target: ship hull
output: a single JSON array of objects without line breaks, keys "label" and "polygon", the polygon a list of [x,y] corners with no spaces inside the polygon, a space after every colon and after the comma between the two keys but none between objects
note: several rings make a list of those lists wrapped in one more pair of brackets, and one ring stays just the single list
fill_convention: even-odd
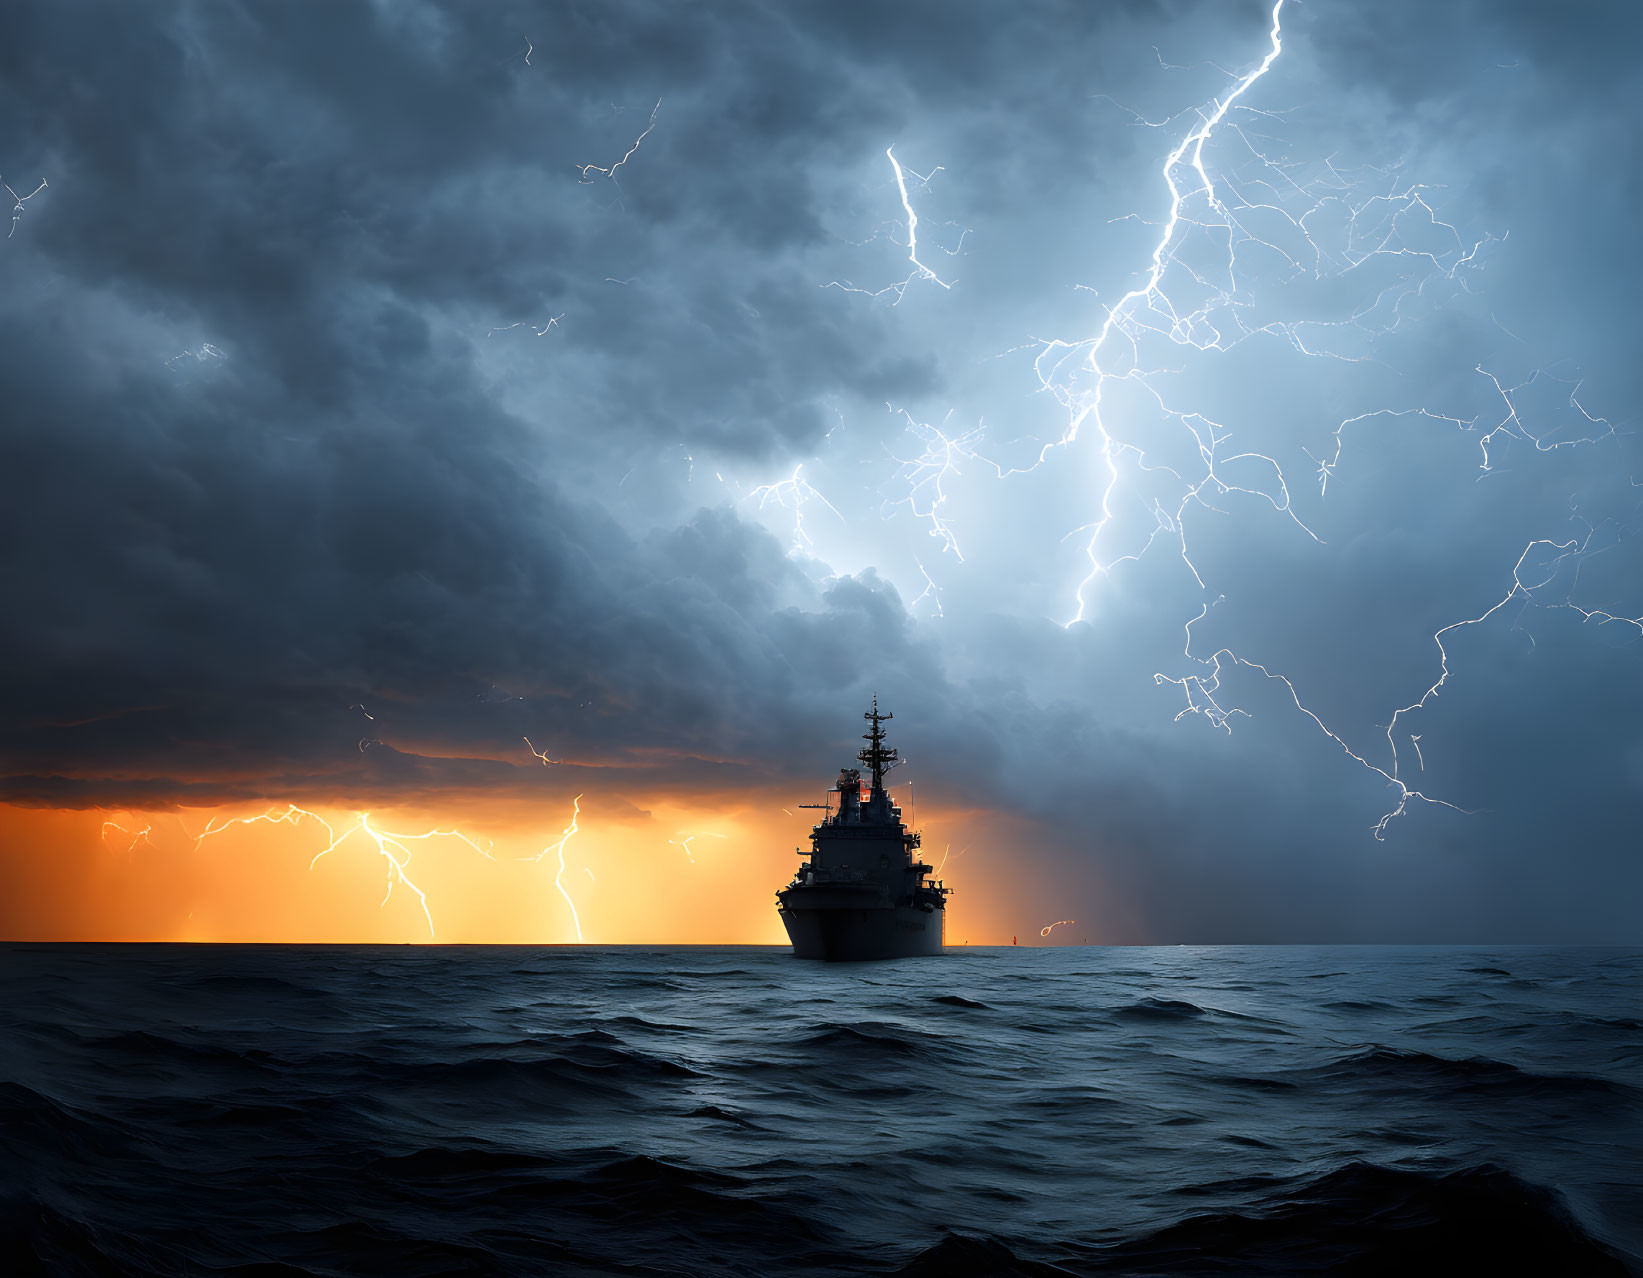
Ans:
[{"label": "ship hull", "polygon": [[943,951],[944,909],[925,910],[914,906],[879,906],[875,907],[782,908],[780,912],[797,958],[831,961],[860,961],[941,955]]}]

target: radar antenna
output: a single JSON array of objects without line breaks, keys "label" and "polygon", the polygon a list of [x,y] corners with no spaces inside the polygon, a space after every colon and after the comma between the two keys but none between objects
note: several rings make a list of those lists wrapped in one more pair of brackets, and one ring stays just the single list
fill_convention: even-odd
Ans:
[{"label": "radar antenna", "polygon": [[857,759],[872,770],[873,791],[882,791],[884,774],[900,762],[897,749],[883,747],[884,733],[881,724],[893,718],[893,713],[879,713],[875,691],[871,710],[864,713],[864,719],[871,722],[871,731],[862,737],[871,744],[859,752]]}]

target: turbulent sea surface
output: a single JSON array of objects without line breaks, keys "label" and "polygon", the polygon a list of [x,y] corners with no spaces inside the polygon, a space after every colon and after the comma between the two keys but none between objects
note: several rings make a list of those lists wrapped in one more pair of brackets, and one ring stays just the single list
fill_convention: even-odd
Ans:
[{"label": "turbulent sea surface", "polygon": [[910,1274],[1639,1273],[1643,1244],[1643,950],[1334,948],[959,949],[945,958],[831,967],[762,948],[498,948],[55,946],[0,946],[0,1267],[12,1274]]}]

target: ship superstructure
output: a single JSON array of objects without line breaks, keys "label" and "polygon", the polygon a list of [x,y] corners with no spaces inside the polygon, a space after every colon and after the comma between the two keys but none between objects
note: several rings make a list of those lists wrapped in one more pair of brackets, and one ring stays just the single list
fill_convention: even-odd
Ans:
[{"label": "ship superstructure", "polygon": [[928,879],[933,867],[919,860],[920,834],[906,828],[884,785],[885,774],[900,762],[897,750],[885,747],[883,724],[894,716],[879,711],[875,694],[872,709],[863,715],[871,725],[858,759],[870,772],[870,781],[856,768],[842,769],[824,804],[803,806],[825,808],[826,816],[812,828],[810,851],[797,850],[804,858],[792,882],[777,893],[779,910],[797,957],[833,960],[859,960],[936,955],[943,951],[946,887]]}]

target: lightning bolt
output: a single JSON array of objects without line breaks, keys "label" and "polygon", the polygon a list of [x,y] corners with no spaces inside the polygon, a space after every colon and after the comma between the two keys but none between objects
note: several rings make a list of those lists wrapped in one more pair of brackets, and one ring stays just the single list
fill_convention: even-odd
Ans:
[{"label": "lightning bolt", "polygon": [[110,829],[115,830],[128,837],[128,841],[124,850],[127,853],[131,852],[139,842],[148,842],[152,848],[152,825],[145,826],[143,829],[135,831],[111,820],[106,820],[102,823],[100,838],[106,843]]},{"label": "lightning bolt", "polygon": [[563,318],[563,314],[551,316],[541,328],[537,328],[533,321],[519,321],[505,326],[493,327],[487,333],[487,337],[503,332],[511,331],[520,327],[527,327],[535,336],[542,337],[558,326]]},{"label": "lightning bolt", "polygon": [[[933,877],[939,878],[951,854],[950,843],[945,846],[943,856],[941,861],[936,868]],[[967,852],[970,845],[966,845],[958,854],[960,858]]]},{"label": "lightning bolt", "polygon": [[262,823],[295,825],[309,818],[324,828],[331,841],[310,860],[310,870],[325,856],[334,851],[355,834],[364,833],[388,864],[387,887],[380,906],[386,906],[397,883],[415,895],[427,922],[431,939],[435,939],[435,929],[426,894],[407,874],[411,853],[405,844],[439,838],[455,838],[488,859],[495,859],[490,850],[460,831],[436,829],[414,834],[381,830],[371,825],[369,812],[356,813],[354,823],[339,835],[331,824],[314,812],[289,804],[283,812],[272,809],[255,816],[222,820],[213,817],[195,840],[196,851],[206,839],[220,834],[234,826]]},{"label": "lightning bolt", "polygon": [[652,112],[647,126],[619,160],[607,168],[590,164],[577,166],[580,182],[587,185],[594,180],[589,174],[599,174],[615,182],[617,171],[629,161],[655,126],[662,99],[658,99]]},{"label": "lightning bolt", "polygon": [[164,361],[168,367],[174,367],[178,361],[188,358],[192,358],[197,362],[203,362],[209,359],[222,359],[226,358],[225,354],[211,343],[202,343],[196,350],[185,350],[170,357]]},{"label": "lightning bolt", "polygon": [[[931,178],[943,168],[939,165],[924,175],[904,168],[894,155],[892,146],[886,148],[885,154],[891,165],[900,200],[905,216],[908,257],[912,270],[904,279],[878,289],[869,290],[857,287],[846,281],[835,280],[821,286],[872,297],[894,295],[892,305],[899,305],[909,287],[916,281],[927,280],[947,291],[951,290],[953,281],[945,280],[919,258],[918,234],[919,218],[908,193],[907,178],[909,172],[927,190]],[[962,249],[963,243],[969,232],[968,228],[962,228],[955,248],[942,250],[950,256],[956,256]]]},{"label": "lightning bolt", "polygon": [[696,864],[690,846],[691,842],[698,838],[714,838],[723,839],[725,835],[710,832],[705,834],[691,834],[668,840],[669,846],[678,846],[691,864]]},{"label": "lightning bolt", "polygon": [[941,600],[941,593],[939,588],[931,577],[921,561],[915,555],[915,562],[925,582],[924,590],[911,600],[908,606],[910,610],[927,598],[931,599],[937,618],[945,615]]},{"label": "lightning bolt", "polygon": [[582,795],[578,794],[573,800],[573,815],[557,841],[545,847],[536,856],[526,859],[539,862],[550,853],[557,855],[557,870],[554,884],[570,908],[577,941],[582,943],[583,935],[575,903],[562,881],[565,871],[564,848],[569,839],[578,832],[579,802]]},{"label": "lightning bolt", "polygon": [[[1250,87],[1266,74],[1282,52],[1281,16],[1284,0],[1273,5],[1269,50],[1255,69],[1240,78],[1231,92],[1215,104],[1166,156],[1161,175],[1169,194],[1169,208],[1143,283],[1127,292],[1109,309],[1095,337],[1074,343],[1054,339],[1043,343],[1033,365],[1041,387],[1069,408],[1068,423],[1059,439],[1042,447],[1036,465],[1044,462],[1054,448],[1072,445],[1087,422],[1097,431],[1104,477],[1098,516],[1089,526],[1086,553],[1092,568],[1076,591],[1077,610],[1069,625],[1085,618],[1087,586],[1108,568],[1097,557],[1096,546],[1113,517],[1112,496],[1120,478],[1118,459],[1125,452],[1141,453],[1132,445],[1121,445],[1108,431],[1100,413],[1107,380],[1113,376],[1101,365],[1102,352],[1114,338],[1133,351],[1143,330],[1162,331],[1174,342],[1200,348],[1222,345],[1222,336],[1202,312],[1181,316],[1161,287],[1183,220],[1183,207],[1189,196],[1203,192],[1211,206],[1225,213],[1203,161],[1203,150],[1216,128]],[[1222,492],[1252,490],[1220,482],[1216,474],[1215,449],[1225,437],[1214,424],[1194,414],[1173,413],[1192,433],[1208,473],[1182,500],[1180,510],[1212,484]],[[1082,395],[1056,379],[1071,357],[1094,377],[1093,389]],[[1184,166],[1197,176],[1197,183],[1183,191],[1177,172]],[[1281,504],[1266,493],[1253,489],[1284,511],[1289,509],[1286,489]],[[1118,376],[1139,379],[1141,375],[1132,370]],[[1262,457],[1280,475],[1276,461]],[[1240,453],[1228,461],[1254,456]]]},{"label": "lightning bolt", "polygon": [[[1398,722],[1401,717],[1421,710],[1438,695],[1452,673],[1444,637],[1458,630],[1486,622],[1516,599],[1535,601],[1537,591],[1549,585],[1563,565],[1588,553],[1596,529],[1589,526],[1585,537],[1565,540],[1535,539],[1528,544],[1513,567],[1510,587],[1498,601],[1477,616],[1454,622],[1436,632],[1433,638],[1439,651],[1440,675],[1416,701],[1397,710],[1385,729],[1396,772]],[[1585,609],[1565,598],[1563,602],[1539,604],[1546,609],[1572,611],[1588,622],[1629,626],[1643,636],[1643,616],[1628,617],[1596,609]],[[1540,580],[1527,582],[1523,580],[1525,564],[1535,551],[1543,548],[1553,552]],[[1411,734],[1410,739],[1416,751],[1421,769],[1425,770],[1419,746],[1420,736]],[[1384,830],[1386,817],[1377,830]]]},{"label": "lightning bolt", "polygon": [[828,499],[802,477],[803,463],[799,463],[790,478],[754,488],[748,494],[748,499],[757,499],[760,512],[773,502],[779,506],[793,511],[795,520],[794,539],[790,553],[801,553],[809,550],[813,543],[804,526],[804,508],[810,501],[818,501],[844,524],[844,518]]},{"label": "lightning bolt", "polygon": [[563,761],[550,758],[545,752],[539,751],[534,747],[527,737],[521,737],[533,756],[544,766],[548,766],[557,764]]},{"label": "lightning bolt", "polygon": [[[358,825],[333,839],[331,843],[315,855],[309,865],[310,871],[318,861],[335,849],[356,830],[364,832],[375,844],[378,852],[388,862],[389,870],[385,894],[379,908],[385,907],[391,897],[396,880],[416,896],[427,921],[431,940],[435,935],[434,924],[424,891],[408,878],[405,872],[411,853],[400,840],[403,836],[397,837],[387,832],[375,830],[369,823],[369,813],[363,812],[358,815]],[[396,857],[395,850],[402,855]]]},{"label": "lightning bolt", "polygon": [[12,238],[25,211],[25,204],[48,185],[46,180],[42,179],[36,188],[27,195],[20,195],[7,183],[0,181],[0,186],[13,198],[14,202],[11,227],[6,238]]},{"label": "lightning bolt", "polygon": [[940,428],[916,420],[905,410],[900,410],[907,430],[925,446],[919,457],[907,460],[896,458],[900,467],[893,479],[905,488],[905,496],[885,503],[884,514],[904,504],[916,518],[928,521],[930,536],[941,542],[941,553],[951,552],[959,564],[965,561],[956,536],[942,510],[948,499],[944,484],[952,476],[961,474],[964,461],[979,460],[998,473],[997,465],[980,456],[974,447],[984,435],[983,426],[951,437]]},{"label": "lightning bolt", "polygon": [[[1092,337],[1033,341],[1036,386],[1065,409],[1064,428],[1026,464],[1008,468],[980,454],[981,428],[959,434],[902,416],[922,453],[899,464],[898,499],[885,502],[884,513],[904,505],[961,564],[959,541],[946,513],[946,481],[971,460],[1004,479],[1036,469],[1083,437],[1093,437],[1096,475],[1093,515],[1065,536],[1080,541],[1089,567],[1075,589],[1072,624],[1089,619],[1092,586],[1120,565],[1141,559],[1160,542],[1171,543],[1205,600],[1183,627],[1187,673],[1154,677],[1181,690],[1186,705],[1176,719],[1198,713],[1223,731],[1248,712],[1221,700],[1223,670],[1240,666],[1283,685],[1295,707],[1349,757],[1393,789],[1395,804],[1371,830],[1378,840],[1414,800],[1465,810],[1404,783],[1396,749],[1402,719],[1429,704],[1451,673],[1445,637],[1460,627],[1483,624],[1513,599],[1536,600],[1548,582],[1526,583],[1522,570],[1530,552],[1549,548],[1576,558],[1588,553],[1588,540],[1533,542],[1513,570],[1510,590],[1493,607],[1438,630],[1439,676],[1420,698],[1395,712],[1386,729],[1391,755],[1384,767],[1353,746],[1311,709],[1288,676],[1224,647],[1205,657],[1195,652],[1194,629],[1215,603],[1189,546],[1185,517],[1190,506],[1217,511],[1216,501],[1234,495],[1259,500],[1316,543],[1322,540],[1294,509],[1289,480],[1276,457],[1233,446],[1234,430],[1166,397],[1153,380],[1163,371],[1146,352],[1157,344],[1193,352],[1224,352],[1257,337],[1277,338],[1302,356],[1358,363],[1373,359],[1368,343],[1401,327],[1411,304],[1440,282],[1468,292],[1468,276],[1495,235],[1470,241],[1436,212],[1427,187],[1401,181],[1394,170],[1344,167],[1326,159],[1313,177],[1268,149],[1261,130],[1284,114],[1247,105],[1246,97],[1282,56],[1284,0],[1274,0],[1265,54],[1222,95],[1196,111],[1158,170],[1168,202],[1139,281],[1110,304]],[[1518,438],[1540,453],[1587,444],[1614,436],[1613,425],[1580,402],[1580,384],[1537,371],[1513,386],[1479,365],[1501,409],[1492,423],[1416,406],[1388,406],[1341,419],[1329,445],[1310,456],[1321,497],[1340,462],[1347,433],[1368,422],[1411,417],[1478,436],[1483,472],[1493,469],[1491,451],[1504,438]],[[1245,279],[1245,255],[1252,249],[1281,262],[1286,280],[1345,278],[1377,261],[1395,266],[1394,277],[1342,320],[1261,320]],[[1110,389],[1130,386],[1178,428],[1198,466],[1191,476],[1153,460],[1143,442],[1121,436],[1104,417]],[[1140,543],[1123,554],[1106,546],[1115,529],[1115,503],[1128,475],[1163,475],[1178,483],[1177,501],[1143,500],[1150,519]],[[1544,429],[1527,423],[1522,400],[1554,383],[1567,403],[1567,424]],[[1224,137],[1249,153],[1245,168],[1212,176],[1205,152]],[[898,288],[933,274],[918,258],[916,221],[901,168],[890,153],[908,220],[912,274]],[[1640,624],[1618,613],[1582,608],[1570,598],[1556,604],[1600,624]],[[1214,268],[1194,261],[1192,244],[1200,241],[1218,246],[1225,258]],[[926,588],[916,598],[941,604],[932,577],[915,555]],[[1138,126],[1166,129],[1174,120],[1151,121],[1124,107]]]},{"label": "lightning bolt", "polygon": [[305,818],[314,820],[323,827],[335,843],[336,836],[333,827],[316,813],[289,804],[284,812],[278,813],[272,808],[261,814],[249,817],[225,819],[218,825],[219,818],[211,818],[200,834],[195,837],[194,847],[196,852],[207,838],[220,834],[235,825],[248,825],[265,822],[272,824],[297,824]]},{"label": "lightning bolt", "polygon": [[[193,841],[197,851],[205,841],[241,824],[297,825],[306,820],[315,822],[325,831],[326,842],[309,861],[311,871],[321,859],[336,851],[355,836],[363,835],[386,863],[387,883],[379,908],[387,904],[397,886],[414,895],[427,923],[430,940],[437,937],[427,893],[410,877],[411,845],[438,839],[454,839],[491,861],[496,859],[491,846],[457,829],[437,828],[414,833],[390,830],[373,823],[369,812],[355,813],[353,823],[339,830],[316,812],[291,804],[282,809],[272,807],[263,813],[237,818],[212,817]],[[572,819],[558,840],[534,856],[520,859],[539,862],[551,852],[559,858],[555,885],[570,908],[578,941],[583,940],[577,908],[562,880],[565,872],[564,847],[578,829],[580,794],[573,801]],[[132,833],[113,821],[103,823],[104,839],[111,828],[128,834]],[[130,846],[150,835],[149,829],[137,833]]]}]

